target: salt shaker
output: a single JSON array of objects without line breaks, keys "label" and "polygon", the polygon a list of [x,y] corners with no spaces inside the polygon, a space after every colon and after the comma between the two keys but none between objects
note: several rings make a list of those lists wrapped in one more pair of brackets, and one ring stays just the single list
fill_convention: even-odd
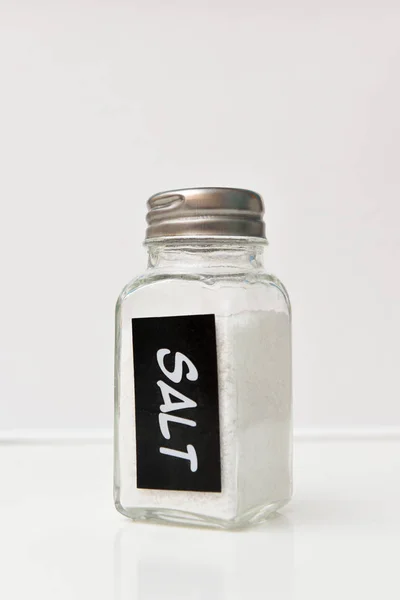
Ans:
[{"label": "salt shaker", "polygon": [[256,193],[248,190],[226,188],[194,188],[154,194],[148,201],[146,243],[149,258],[147,270],[128,284],[119,297],[116,310],[115,390],[115,505],[121,513],[136,520],[179,522],[232,529],[259,522],[288,502],[292,492],[291,312],[287,293],[279,280],[263,269],[263,252],[266,245],[262,198]]}]

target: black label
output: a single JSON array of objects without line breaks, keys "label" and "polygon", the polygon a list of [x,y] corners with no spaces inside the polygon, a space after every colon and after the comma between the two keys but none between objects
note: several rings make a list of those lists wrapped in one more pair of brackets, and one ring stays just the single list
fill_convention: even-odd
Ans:
[{"label": "black label", "polygon": [[185,316],[139,318],[132,319],[136,428],[137,488],[221,492],[221,481],[218,388],[215,319],[214,315],[191,315]]}]

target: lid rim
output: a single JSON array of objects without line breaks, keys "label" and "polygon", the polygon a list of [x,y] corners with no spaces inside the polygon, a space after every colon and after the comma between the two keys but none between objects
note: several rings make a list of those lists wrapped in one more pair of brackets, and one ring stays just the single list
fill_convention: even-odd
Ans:
[{"label": "lid rim", "polygon": [[175,241],[200,242],[217,242],[219,241],[224,242],[233,241],[245,243],[249,241],[265,246],[269,245],[268,239],[266,237],[237,235],[214,235],[214,236],[207,234],[204,235],[199,234],[195,235],[168,235],[146,238],[144,241],[144,246],[153,243],[171,243]]}]

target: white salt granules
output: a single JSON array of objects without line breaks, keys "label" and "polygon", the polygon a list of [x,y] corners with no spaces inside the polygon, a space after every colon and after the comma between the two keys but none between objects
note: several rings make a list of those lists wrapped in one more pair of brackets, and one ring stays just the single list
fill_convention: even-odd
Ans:
[{"label": "white salt granules", "polygon": [[[217,328],[219,375],[219,388],[223,434],[222,439],[222,463],[229,473],[232,466],[237,476],[237,483],[233,492],[236,514],[240,514],[260,505],[275,503],[278,499],[289,498],[291,493],[290,466],[289,462],[291,430],[290,331],[289,317],[284,313],[255,311],[216,318]],[[224,408],[226,413],[224,422]]]},{"label": "white salt granules", "polygon": [[[264,504],[271,504],[283,499],[289,499],[291,491],[291,355],[289,318],[285,313],[256,311],[258,312],[242,313],[231,317],[229,322],[230,334],[222,344],[222,352],[232,355],[237,375],[235,379],[237,412],[236,433],[238,440],[238,510],[240,514],[256,506]],[[229,340],[233,340],[231,348]]]},{"label": "white salt granules", "polygon": [[[136,462],[132,348],[130,330],[131,308],[127,302],[122,319],[119,439],[118,443],[120,479],[123,483],[120,489],[120,502],[126,513],[139,509],[170,509],[227,520],[233,519],[258,507],[281,503],[291,495],[291,373],[290,318],[285,311],[267,310],[241,310],[232,314],[216,314],[216,327],[218,370],[222,493],[140,489],[136,487]],[[201,307],[197,305],[195,314],[213,313],[203,300]],[[182,310],[174,309],[175,314],[190,314]],[[223,305],[218,309],[223,313]]]}]

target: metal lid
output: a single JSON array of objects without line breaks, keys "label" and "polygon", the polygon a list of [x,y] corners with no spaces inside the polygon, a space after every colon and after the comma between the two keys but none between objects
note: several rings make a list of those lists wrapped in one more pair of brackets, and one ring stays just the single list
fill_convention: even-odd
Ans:
[{"label": "metal lid", "polygon": [[181,237],[190,238],[221,237],[252,237],[265,239],[265,226],[262,218],[264,210],[262,199],[260,195],[250,190],[230,188],[192,188],[164,192],[153,195],[148,201],[146,241],[158,238]]}]

